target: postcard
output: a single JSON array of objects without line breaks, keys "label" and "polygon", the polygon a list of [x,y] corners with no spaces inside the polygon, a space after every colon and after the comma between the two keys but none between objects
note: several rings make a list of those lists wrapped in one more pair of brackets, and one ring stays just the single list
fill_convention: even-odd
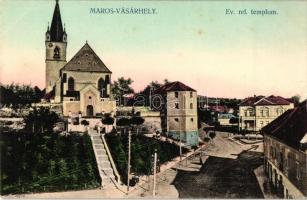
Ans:
[{"label": "postcard", "polygon": [[167,0],[154,1],[146,0],[131,1],[117,0],[2,0],[0,4],[0,92],[1,198],[48,199],[159,198],[218,198],[222,199],[261,198],[306,198],[307,194],[307,2],[302,0],[259,1]]}]

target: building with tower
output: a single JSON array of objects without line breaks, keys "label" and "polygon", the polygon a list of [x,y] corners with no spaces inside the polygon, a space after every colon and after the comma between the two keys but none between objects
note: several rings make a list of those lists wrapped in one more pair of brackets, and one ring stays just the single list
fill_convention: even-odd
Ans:
[{"label": "building with tower", "polygon": [[68,63],[66,59],[67,43],[67,34],[65,28],[62,24],[59,2],[60,1],[56,0],[56,3],[51,24],[47,29],[45,42],[46,50],[46,91],[45,100],[51,103],[60,105],[62,112],[64,116],[77,116],[81,114],[82,116],[91,117],[100,116],[105,113],[115,114],[116,103],[112,98],[110,83],[111,85],[111,75],[112,73],[94,51],[87,42],[84,45],[73,57]]},{"label": "building with tower", "polygon": [[197,101],[197,91],[186,85],[178,81],[175,81],[164,85],[154,91],[154,96],[152,97],[153,105],[153,109],[161,111],[161,121],[162,131],[166,133],[168,136],[186,143],[192,146],[198,146],[198,140],[199,136],[198,131]]}]

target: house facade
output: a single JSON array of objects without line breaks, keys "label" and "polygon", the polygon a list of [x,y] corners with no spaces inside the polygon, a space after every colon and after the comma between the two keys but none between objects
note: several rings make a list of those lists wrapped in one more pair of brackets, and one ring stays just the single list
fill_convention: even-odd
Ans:
[{"label": "house facade", "polygon": [[307,118],[306,101],[295,108],[287,111],[268,125],[262,129],[264,136],[264,161],[265,171],[268,177],[270,185],[274,188],[280,198],[306,198],[307,194],[307,164],[306,166],[307,158]]},{"label": "house facade", "polygon": [[153,99],[158,99],[162,100],[163,104],[159,108],[161,111],[161,119],[162,129],[168,136],[181,141],[185,142],[189,145],[194,146],[198,146],[198,140],[199,136],[198,133],[197,100],[197,92],[193,89],[178,81],[170,83],[164,85],[156,90]]},{"label": "house facade", "polygon": [[62,112],[64,116],[78,116],[93,117],[100,116],[105,113],[115,114],[116,102],[112,100],[111,87],[111,72],[86,41],[84,45],[72,58],[69,62],[66,61],[67,35],[65,28],[63,28],[60,11],[59,3],[57,0],[55,7],[52,20],[51,27],[48,26],[45,36],[46,56],[46,94],[45,99],[51,103],[62,105]]},{"label": "house facade", "polygon": [[272,95],[267,97],[259,96],[255,97],[251,97],[244,100],[242,102],[239,106],[239,130],[256,131],[260,131],[260,130],[286,111],[293,108],[295,105],[284,98],[279,96],[274,96]]}]

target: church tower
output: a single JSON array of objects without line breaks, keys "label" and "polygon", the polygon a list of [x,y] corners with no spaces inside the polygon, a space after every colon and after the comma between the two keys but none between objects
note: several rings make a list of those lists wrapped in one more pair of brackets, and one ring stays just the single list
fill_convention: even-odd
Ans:
[{"label": "church tower", "polygon": [[65,27],[63,28],[61,17],[59,4],[58,0],[56,0],[56,3],[50,29],[49,27],[49,23],[45,37],[46,55],[46,61],[45,59],[46,67],[46,80],[45,84],[46,88],[46,93],[50,92],[53,88],[60,77],[60,69],[67,63],[66,58],[67,39],[67,35],[65,29]]}]

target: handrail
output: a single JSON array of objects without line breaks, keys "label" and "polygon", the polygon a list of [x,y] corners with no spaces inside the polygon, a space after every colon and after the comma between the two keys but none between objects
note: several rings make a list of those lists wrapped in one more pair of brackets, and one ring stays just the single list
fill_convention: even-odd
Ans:
[{"label": "handrail", "polygon": [[120,183],[120,176],[118,172],[115,164],[113,160],[112,156],[110,152],[107,144],[103,134],[102,133],[101,139],[102,137],[103,142],[109,158],[111,162],[112,167],[115,175],[117,179],[117,182]]},{"label": "handrail", "polygon": [[99,172],[99,173],[101,180],[101,185],[103,186],[104,185],[103,181],[103,177],[101,173],[102,169],[98,161],[98,156],[96,150],[94,146],[94,141],[93,143],[94,140],[92,134],[88,134],[90,135],[92,147],[95,155],[95,158]]}]

